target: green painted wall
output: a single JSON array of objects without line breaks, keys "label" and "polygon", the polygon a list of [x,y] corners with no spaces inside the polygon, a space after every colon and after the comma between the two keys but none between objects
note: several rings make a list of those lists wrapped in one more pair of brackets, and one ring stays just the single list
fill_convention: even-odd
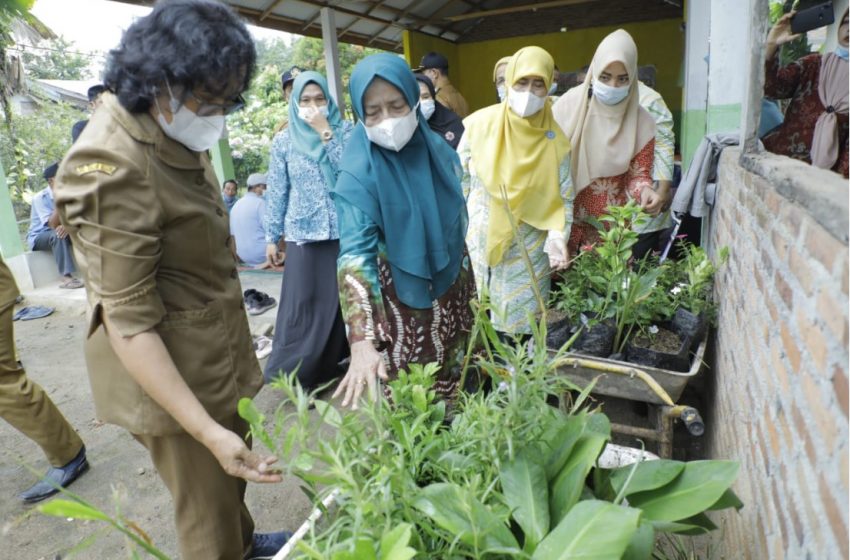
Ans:
[{"label": "green painted wall", "polygon": [[[404,32],[404,47],[405,57],[412,66],[417,66],[423,54],[433,50],[444,54],[449,60],[451,82],[460,90],[473,110],[492,104],[497,100],[492,81],[493,66],[501,57],[512,54],[524,46],[535,45],[545,49],[551,54],[560,69],[567,72],[577,70],[590,62],[598,44],[604,37],[620,26],[580,29],[568,32],[515,37],[490,41],[457,44],[415,32]],[[682,19],[669,19],[622,25],[635,39],[639,49],[639,63],[643,65],[654,64],[657,70],[657,88],[676,118],[676,126],[678,131],[682,105],[681,75],[684,53],[684,36],[680,29]]]},{"label": "green painted wall", "polygon": [[0,254],[5,260],[19,255],[23,253],[24,249],[17,225],[16,218],[12,204],[10,192],[6,180],[5,174],[1,162],[0,165]]},{"label": "green painted wall", "polygon": [[691,162],[695,151],[706,134],[738,130],[740,126],[741,110],[740,104],[713,105],[706,110],[693,110],[685,111],[682,116],[682,124],[681,149],[683,169],[687,169]]}]

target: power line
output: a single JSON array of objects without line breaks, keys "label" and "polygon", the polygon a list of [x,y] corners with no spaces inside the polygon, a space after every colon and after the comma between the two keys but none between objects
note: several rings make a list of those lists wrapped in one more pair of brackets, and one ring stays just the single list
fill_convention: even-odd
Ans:
[{"label": "power line", "polygon": [[105,58],[104,53],[89,53],[76,51],[72,51],[65,49],[60,49],[30,45],[24,45],[20,46],[14,45],[16,46],[7,47],[6,51],[16,51],[22,53],[26,52],[29,49],[34,49],[46,51],[55,52],[66,54],[74,54],[91,58]]}]

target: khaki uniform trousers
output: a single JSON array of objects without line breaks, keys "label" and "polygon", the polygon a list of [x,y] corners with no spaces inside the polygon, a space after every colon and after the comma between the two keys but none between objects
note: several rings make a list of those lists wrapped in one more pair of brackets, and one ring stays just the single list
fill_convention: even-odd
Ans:
[{"label": "khaki uniform trousers", "polygon": [[40,446],[52,466],[59,467],[66,465],[79,453],[83,445],[82,440],[41,387],[28,378],[25,371],[16,361],[13,327],[13,314],[14,300],[0,305],[0,416],[10,424]]},{"label": "khaki uniform trousers", "polygon": [[[181,560],[241,560],[251,548],[254,522],[244,502],[247,481],[227,475],[211,452],[202,444],[186,433],[163,436],[155,436],[134,434],[135,439],[147,448],[159,475],[171,494],[174,508]],[[224,426],[244,438],[249,432],[249,425],[235,413],[231,420],[219,422]]]}]

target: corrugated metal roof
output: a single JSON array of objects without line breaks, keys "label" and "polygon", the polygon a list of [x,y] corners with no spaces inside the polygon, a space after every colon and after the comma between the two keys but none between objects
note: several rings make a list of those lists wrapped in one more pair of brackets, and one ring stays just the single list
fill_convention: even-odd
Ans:
[{"label": "corrugated metal roof", "polygon": [[[255,25],[308,36],[321,37],[320,11],[323,7],[334,8],[339,41],[402,52],[402,32],[406,29],[434,36],[452,42],[470,42],[541,33],[557,32],[565,27],[571,29],[670,18],[682,18],[682,0],[554,0],[544,1],[520,0],[226,0],[244,18]],[[145,0],[115,0],[132,4],[151,4]]]}]

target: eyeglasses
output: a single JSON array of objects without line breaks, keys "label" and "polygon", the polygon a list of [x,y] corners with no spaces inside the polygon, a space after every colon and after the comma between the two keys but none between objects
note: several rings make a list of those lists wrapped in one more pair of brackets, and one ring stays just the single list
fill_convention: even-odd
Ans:
[{"label": "eyeglasses", "polygon": [[244,108],[245,104],[245,99],[241,94],[230,101],[222,104],[210,103],[203,99],[197,96],[194,92],[190,91],[189,93],[199,106],[195,112],[199,116],[229,115]]}]

